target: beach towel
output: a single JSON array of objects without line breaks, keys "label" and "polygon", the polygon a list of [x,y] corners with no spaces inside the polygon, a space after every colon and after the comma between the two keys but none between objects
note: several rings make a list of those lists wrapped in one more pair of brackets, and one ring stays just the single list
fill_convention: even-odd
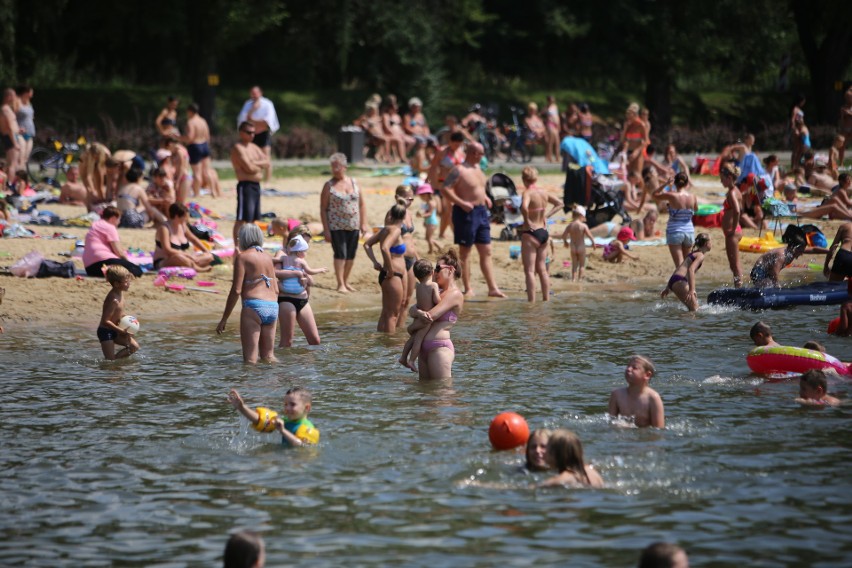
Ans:
[{"label": "beach towel", "polygon": [[[279,130],[280,126],[276,111],[271,100],[262,96],[259,100],[260,104],[259,109],[255,111],[252,115],[253,120],[266,122],[269,127],[270,136]],[[254,102],[252,99],[246,101],[237,117],[237,126],[246,121],[250,110]]]}]

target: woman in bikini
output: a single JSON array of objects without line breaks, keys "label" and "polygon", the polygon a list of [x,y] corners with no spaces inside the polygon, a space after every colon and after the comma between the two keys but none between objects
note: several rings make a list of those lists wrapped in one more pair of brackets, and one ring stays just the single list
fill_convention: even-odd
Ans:
[{"label": "woman in bikini", "polygon": [[446,177],[452,169],[463,162],[465,157],[464,142],[465,138],[462,131],[455,131],[450,136],[448,145],[442,148],[432,163],[427,179],[435,190],[435,194],[439,202],[440,220],[438,238],[443,239],[447,228],[451,226],[452,204],[444,203],[439,191],[443,188]]},{"label": "woman in bikini", "polygon": [[213,254],[206,252],[197,255],[191,253],[191,247],[201,250],[207,250],[201,242],[187,227],[189,216],[187,207],[183,204],[173,203],[168,207],[168,221],[157,227],[153,263],[154,269],[174,266],[179,267],[189,267],[199,272],[211,271],[214,258]]},{"label": "woman in bikini", "polygon": [[222,318],[216,328],[218,334],[222,333],[238,299],[242,296],[242,308],[240,316],[240,335],[244,362],[254,364],[260,359],[264,361],[275,362],[274,345],[278,314],[277,292],[278,285],[271,257],[263,251],[263,233],[256,224],[245,224],[239,229],[238,242],[241,253],[235,257],[232,283]]},{"label": "woman in bikini", "polygon": [[695,274],[701,266],[705,256],[711,249],[710,236],[705,233],[700,233],[695,240],[695,244],[691,251],[678,266],[670,278],[666,287],[661,294],[664,299],[671,291],[691,312],[698,311],[698,300],[695,285]]},{"label": "woman in bikini", "polygon": [[423,341],[417,365],[420,379],[452,379],[452,367],[455,357],[454,346],[449,333],[456,322],[464,304],[464,296],[456,283],[456,276],[461,274],[461,266],[456,249],[450,249],[435,262],[434,279],[441,290],[441,301],[428,312],[419,311],[414,305],[410,311],[411,315],[433,322]]},{"label": "woman in bikini", "polygon": [[735,288],[740,288],[742,284],[742,270],[739,257],[739,243],[742,237],[742,229],[739,223],[742,209],[742,195],[735,183],[740,174],[739,168],[730,161],[720,167],[720,181],[727,190],[723,204],[722,229],[725,236],[725,246],[730,268],[733,275]]},{"label": "woman in bikini", "polygon": [[[535,302],[535,275],[538,274],[542,292],[542,301],[549,301],[550,283],[546,263],[549,235],[547,228],[547,219],[563,207],[563,202],[543,189],[537,187],[538,172],[536,168],[527,165],[521,174],[525,189],[522,199],[521,210],[524,222],[521,234],[521,251],[528,301]],[[547,211],[548,204],[552,205],[551,209]]]},{"label": "woman in bikini", "polygon": [[402,308],[400,313],[404,316],[407,312],[411,298],[413,294],[416,281],[413,272],[413,267],[416,261],[420,258],[417,250],[413,233],[415,229],[414,221],[410,209],[415,197],[412,187],[408,185],[400,185],[396,188],[395,195],[396,203],[404,203],[406,208],[406,215],[401,228],[401,233],[403,241],[406,247],[404,258],[407,277],[407,286],[404,294]]},{"label": "woman in bikini", "polygon": [[[688,192],[689,178],[684,172],[676,174],[673,179],[668,179],[653,192],[652,197],[658,201],[665,201],[668,205],[669,218],[666,229],[666,239],[675,267],[679,267],[689,253],[694,243],[694,227],[692,219],[698,206],[697,197]],[[673,193],[665,191],[673,182],[676,189]]]},{"label": "woman in bikini", "polygon": [[[399,201],[388,212],[385,218],[385,226],[366,240],[363,246],[366,254],[373,263],[374,267],[379,273],[378,281],[381,287],[382,297],[382,309],[376,331],[394,333],[398,325],[404,323],[402,308],[407,288],[407,276],[404,257],[406,253],[406,247],[402,237],[402,226],[407,214],[407,204],[403,201]],[[379,263],[374,255],[373,246],[379,242],[383,262]]]},{"label": "woman in bikini", "polygon": [[647,145],[647,132],[645,123],[639,118],[639,105],[636,103],[631,103],[628,107],[625,113],[625,122],[621,136],[621,146],[626,149],[628,157],[628,172],[635,172],[641,176],[642,170],[644,166],[645,149]]}]

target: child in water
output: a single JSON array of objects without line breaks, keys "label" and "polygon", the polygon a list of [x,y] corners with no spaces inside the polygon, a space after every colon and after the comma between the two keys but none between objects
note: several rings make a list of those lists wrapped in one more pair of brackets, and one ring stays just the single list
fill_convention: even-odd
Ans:
[{"label": "child in water", "polygon": [[[101,344],[104,357],[108,360],[113,360],[130,356],[139,349],[139,345],[129,332],[120,328],[118,324],[125,313],[124,297],[123,293],[129,289],[131,281],[134,277],[127,269],[120,265],[110,265],[106,271],[105,275],[112,288],[104,300],[102,315],[97,332],[97,336]],[[116,344],[125,347],[116,353],[115,348]]]},{"label": "child in water", "polygon": [[582,280],[584,276],[584,272],[586,257],[586,249],[585,240],[587,236],[591,242],[592,248],[595,248],[594,238],[586,222],[586,208],[578,204],[572,212],[572,221],[566,228],[562,236],[565,247],[569,247],[568,238],[570,235],[570,246],[572,281]]},{"label": "child in water", "polygon": [[[302,387],[294,387],[285,392],[283,413],[287,420],[275,417],[275,428],[282,434],[282,444],[296,447],[308,444],[316,444],[319,440],[319,432],[307,417],[311,409],[312,396],[309,390]],[[245,404],[238,391],[232,389],[228,396],[228,402],[253,425],[258,425],[260,418],[259,413]]]},{"label": "child in water", "polygon": [[653,364],[648,358],[638,355],[633,355],[629,360],[624,373],[628,386],[613,390],[610,397],[608,408],[608,413],[614,417],[624,416],[633,418],[634,424],[638,427],[650,427],[665,428],[664,408],[660,395],[649,386],[650,381],[656,372]]},{"label": "child in water", "polygon": [[282,267],[275,272],[279,280],[279,293],[295,297],[303,293],[306,300],[310,295],[310,288],[313,282],[310,276],[327,273],[329,269],[325,267],[313,269],[306,262],[306,252],[309,248],[307,239],[295,231],[284,249],[280,250],[273,259],[274,265]]},{"label": "child in water", "polygon": [[795,400],[801,404],[835,406],[840,404],[840,400],[833,396],[827,395],[827,386],[826,375],[822,370],[812,369],[803,374],[800,378],[800,386],[799,397]]},{"label": "child in water", "polygon": [[542,483],[540,487],[568,486],[603,487],[602,477],[589,465],[584,464],[582,443],[574,433],[568,430],[561,429],[553,432],[547,443],[546,456],[547,463],[558,472],[555,476],[548,479]]},{"label": "child in water", "polygon": [[750,276],[753,286],[757,288],[777,287],[780,271],[802,255],[807,247],[806,241],[798,235],[789,239],[786,247],[774,249],[760,256],[751,271]]},{"label": "child in water", "polygon": [[256,533],[249,531],[240,531],[232,535],[227,542],[223,557],[223,568],[263,568],[265,565],[265,545],[263,539]]},{"label": "child in water", "polygon": [[639,260],[639,257],[631,255],[628,251],[628,242],[637,240],[633,230],[629,227],[623,227],[618,233],[616,239],[604,246],[603,251],[603,259],[608,262],[617,263],[621,263],[626,258],[632,260]]},{"label": "child in water", "polygon": [[[413,274],[418,281],[415,285],[415,296],[417,308],[422,311],[428,312],[441,301],[439,285],[432,280],[433,270],[432,264],[428,260],[420,259],[412,266]],[[419,356],[423,340],[432,323],[419,318],[415,318],[408,328],[409,337],[399,360],[400,364],[417,372],[417,368],[414,362]]]},{"label": "child in water", "polygon": [[689,568],[689,562],[686,552],[680,547],[671,543],[661,542],[656,542],[646,547],[642,552],[638,564],[638,568]]},{"label": "child in water", "polygon": [[698,300],[695,287],[695,274],[702,265],[705,254],[711,250],[710,236],[704,232],[697,235],[691,254],[687,255],[669,279],[667,286],[660,294],[663,299],[672,291],[691,313],[698,310]]},{"label": "child in water", "polygon": [[753,325],[750,331],[750,337],[756,346],[779,347],[780,345],[773,338],[771,329],[769,325],[761,321],[760,321]]},{"label": "child in water", "polygon": [[546,471],[550,469],[547,459],[547,448],[548,442],[553,432],[548,429],[537,429],[531,432],[526,444],[525,453],[526,460],[525,461],[524,470],[528,472]]},{"label": "child in water", "polygon": [[417,212],[417,216],[424,218],[425,239],[428,245],[428,255],[434,252],[440,252],[440,247],[434,236],[439,224],[438,217],[440,213],[439,208],[439,201],[434,198],[434,191],[430,184],[424,183],[417,188],[416,194],[419,195],[423,203],[421,210]]}]

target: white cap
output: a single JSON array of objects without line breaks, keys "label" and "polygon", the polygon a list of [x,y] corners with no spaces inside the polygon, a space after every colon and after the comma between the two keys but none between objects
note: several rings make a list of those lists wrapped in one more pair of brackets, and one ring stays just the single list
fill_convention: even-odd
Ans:
[{"label": "white cap", "polygon": [[309,246],[305,239],[300,235],[298,235],[289,241],[288,248],[288,252],[303,252],[308,250]]},{"label": "white cap", "polygon": [[587,212],[585,207],[581,205],[577,205],[574,210],[576,213],[583,217],[585,217]]}]

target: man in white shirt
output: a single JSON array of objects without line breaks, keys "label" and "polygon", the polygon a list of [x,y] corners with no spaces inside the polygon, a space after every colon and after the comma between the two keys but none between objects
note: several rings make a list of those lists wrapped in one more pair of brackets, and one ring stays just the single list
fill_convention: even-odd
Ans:
[{"label": "man in white shirt", "polygon": [[[250,91],[250,97],[243,106],[237,118],[238,126],[244,122],[249,122],[254,126],[255,132],[253,143],[265,151],[267,158],[271,160],[271,152],[272,136],[280,127],[276,111],[272,101],[262,96],[262,92],[260,86],[253,86]],[[268,182],[271,176],[272,168],[271,163],[264,170],[263,182]]]}]

